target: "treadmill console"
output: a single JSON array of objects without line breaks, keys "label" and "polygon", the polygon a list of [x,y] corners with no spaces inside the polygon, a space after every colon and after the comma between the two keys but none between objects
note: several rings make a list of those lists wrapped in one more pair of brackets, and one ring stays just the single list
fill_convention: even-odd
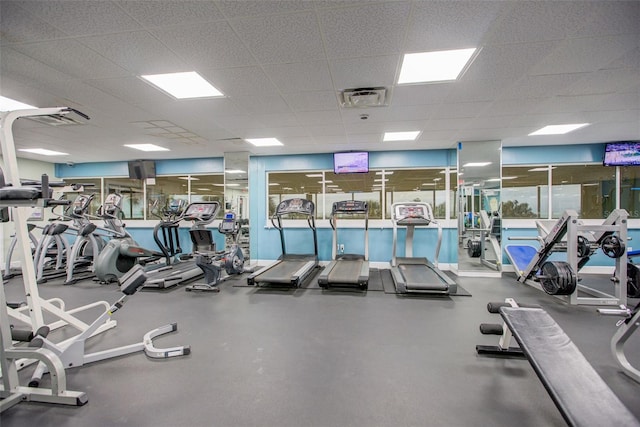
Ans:
[{"label": "treadmill console", "polygon": [[211,222],[216,216],[220,206],[218,202],[203,202],[199,203],[192,203],[187,207],[183,218],[187,220],[202,222]]},{"label": "treadmill console", "polygon": [[332,208],[332,214],[343,213],[351,214],[362,213],[368,213],[368,203],[364,201],[354,200],[348,200],[342,201],[334,202]]},{"label": "treadmill console", "polygon": [[288,199],[281,202],[277,207],[275,215],[280,216],[293,213],[306,215],[310,216],[314,215],[315,208],[314,203],[310,200],[298,198],[293,199]]},{"label": "treadmill console", "polygon": [[418,204],[412,205],[395,205],[395,220],[398,225],[429,225],[433,217],[428,205],[424,204]]},{"label": "treadmill console", "polygon": [[236,233],[239,229],[239,224],[236,220],[235,213],[231,212],[227,212],[222,221],[219,225],[218,229],[220,233],[225,234],[232,234]]}]

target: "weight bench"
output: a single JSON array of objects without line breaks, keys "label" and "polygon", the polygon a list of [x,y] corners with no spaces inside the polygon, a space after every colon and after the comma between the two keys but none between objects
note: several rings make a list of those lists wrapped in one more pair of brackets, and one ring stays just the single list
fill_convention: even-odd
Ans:
[{"label": "weight bench", "polygon": [[[507,328],[519,345],[523,355],[527,358],[568,425],[573,426],[603,426],[608,425],[631,426],[640,426],[640,422],[634,416],[624,405],[597,373],[577,347],[550,315],[540,308],[501,306],[498,310]],[[509,352],[508,342],[506,352]]]}]

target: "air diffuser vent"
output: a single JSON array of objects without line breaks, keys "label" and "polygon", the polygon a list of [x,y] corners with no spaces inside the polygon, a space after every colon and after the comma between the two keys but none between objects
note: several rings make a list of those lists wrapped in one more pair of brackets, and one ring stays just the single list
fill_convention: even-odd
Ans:
[{"label": "air diffuser vent", "polygon": [[387,89],[383,87],[376,87],[374,88],[359,88],[343,90],[340,94],[340,102],[343,108],[361,108],[385,106],[386,102]]},{"label": "air diffuser vent", "polygon": [[80,125],[84,123],[72,117],[65,115],[59,115],[57,114],[55,115],[38,116],[26,117],[26,118],[33,121],[47,125],[52,126]]}]

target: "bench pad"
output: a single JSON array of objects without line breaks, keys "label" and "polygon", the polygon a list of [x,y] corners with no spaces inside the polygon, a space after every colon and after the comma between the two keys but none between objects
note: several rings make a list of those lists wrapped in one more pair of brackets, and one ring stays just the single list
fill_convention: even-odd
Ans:
[{"label": "bench pad", "polygon": [[550,315],[540,308],[524,308],[502,307],[499,312],[567,423],[572,426],[604,426],[609,425],[640,426],[640,423],[606,384],[576,346]]}]

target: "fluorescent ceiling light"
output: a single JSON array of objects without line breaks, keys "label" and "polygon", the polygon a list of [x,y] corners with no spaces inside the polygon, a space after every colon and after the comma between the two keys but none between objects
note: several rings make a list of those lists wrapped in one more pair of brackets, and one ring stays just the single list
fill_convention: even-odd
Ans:
[{"label": "fluorescent ceiling light", "polygon": [[[199,178],[193,177],[178,177],[178,179],[190,181],[195,181],[199,180]],[[215,185],[217,184],[212,184]]]},{"label": "fluorescent ceiling light", "polygon": [[380,178],[376,178],[375,180],[374,178],[374,182],[387,182],[390,180],[385,178],[384,179]]},{"label": "fluorescent ceiling light", "polygon": [[270,183],[267,185],[272,186],[278,186],[281,184],[277,183]]},{"label": "fluorescent ceiling light", "polygon": [[156,144],[125,144],[124,146],[142,151],[150,152],[153,151],[170,151],[169,149],[155,145]]},{"label": "fluorescent ceiling light", "polygon": [[464,164],[463,167],[482,167],[490,165],[493,162],[471,162]]},{"label": "fluorescent ceiling light", "polygon": [[38,107],[36,107],[29,105],[13,99],[2,96],[0,96],[0,111],[10,111],[24,109],[34,109]]},{"label": "fluorescent ceiling light", "polygon": [[492,179],[488,179],[487,182],[500,182],[501,180],[501,178],[490,178]]},{"label": "fluorescent ceiling light", "polygon": [[200,98],[209,97],[219,97],[224,96],[219,90],[214,87],[196,72],[186,72],[150,75],[142,75],[141,77],[172,96],[178,99]]},{"label": "fluorescent ceiling light", "polygon": [[319,173],[321,174],[306,174],[306,177],[314,178],[318,178],[319,176],[319,178],[323,177],[323,174]]},{"label": "fluorescent ceiling light", "polygon": [[226,168],[225,173],[232,174],[236,174],[245,173],[245,171],[237,169],[227,169]]},{"label": "fluorescent ceiling light", "polygon": [[443,170],[439,172],[440,174],[453,173],[457,173],[457,169],[452,169],[447,172],[447,170]]},{"label": "fluorescent ceiling light", "polygon": [[326,185],[326,187],[331,188],[339,188],[339,185],[333,184],[328,184],[330,185]]},{"label": "fluorescent ceiling light", "polygon": [[32,149],[18,149],[18,151],[26,152],[30,153],[43,155],[48,156],[53,156],[68,155],[68,153],[59,152],[46,149],[38,148],[34,148]]},{"label": "fluorescent ceiling light", "polygon": [[374,174],[378,175],[391,175],[395,172],[393,171],[379,171]]},{"label": "fluorescent ceiling light", "polygon": [[406,54],[404,56],[399,78],[397,84],[414,83],[419,83],[456,80],[459,76],[476,50],[474,47],[469,49],[464,49]]},{"label": "fluorescent ceiling light", "polygon": [[283,145],[278,139],[274,138],[252,138],[250,139],[246,139],[246,141],[258,147],[275,146]]},{"label": "fluorescent ceiling light", "polygon": [[411,141],[416,140],[421,131],[405,131],[403,132],[387,132],[384,134],[383,141]]},{"label": "fluorescent ceiling light", "polygon": [[441,178],[434,178],[433,181],[440,181],[443,179]]},{"label": "fluorescent ceiling light", "polygon": [[596,183],[584,183],[586,184],[582,184],[582,186],[597,186],[600,184]]},{"label": "fluorescent ceiling light", "polygon": [[224,187],[224,184],[212,183],[214,184],[210,184],[213,186]]},{"label": "fluorescent ceiling light", "polygon": [[236,187],[241,185],[237,183],[236,183],[230,183],[225,185],[228,187]]},{"label": "fluorescent ceiling light", "polygon": [[420,185],[424,186],[434,186],[437,184],[435,183],[424,183]]},{"label": "fluorescent ceiling light", "polygon": [[509,180],[516,179],[519,177],[517,176],[510,176],[504,177],[503,175],[502,180]]},{"label": "fluorescent ceiling light", "polygon": [[544,135],[554,135],[565,134],[578,129],[589,125],[589,123],[582,123],[578,124],[551,125],[549,125],[544,127],[536,131],[529,134],[529,136]]},{"label": "fluorescent ceiling light", "polygon": [[209,191],[212,189],[208,188],[197,188],[197,190],[205,191]]}]

